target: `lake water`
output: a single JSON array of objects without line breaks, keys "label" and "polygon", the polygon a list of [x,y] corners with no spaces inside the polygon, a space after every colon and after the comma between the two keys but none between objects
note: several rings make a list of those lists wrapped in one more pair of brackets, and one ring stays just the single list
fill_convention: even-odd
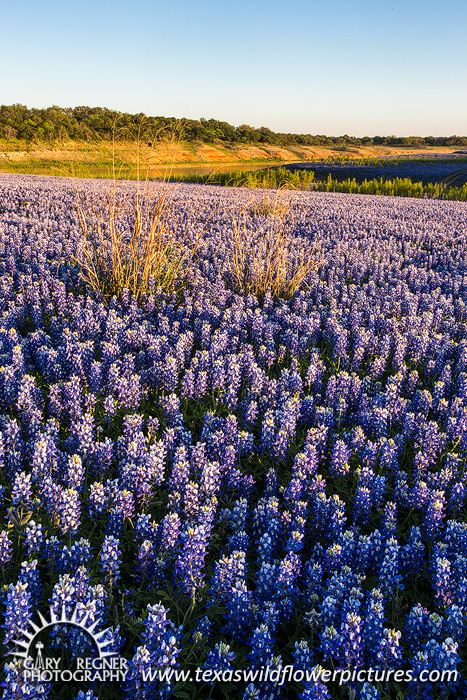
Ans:
[{"label": "lake water", "polygon": [[268,161],[270,162],[252,163],[231,163],[204,165],[198,165],[188,166],[184,165],[178,166],[159,166],[153,170],[158,171],[162,175],[166,174],[181,175],[190,175],[194,174],[207,175],[219,172],[232,172],[236,171],[247,172],[264,169],[269,167],[286,166],[290,163],[279,163],[276,161]]}]

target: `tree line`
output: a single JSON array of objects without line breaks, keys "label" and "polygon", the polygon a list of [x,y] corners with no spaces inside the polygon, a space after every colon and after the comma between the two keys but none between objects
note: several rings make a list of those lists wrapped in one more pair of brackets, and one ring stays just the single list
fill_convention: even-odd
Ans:
[{"label": "tree line", "polygon": [[115,140],[120,141],[139,139],[150,144],[174,134],[189,142],[213,143],[217,142],[255,144],[266,144],[282,146],[327,146],[345,148],[364,145],[417,146],[467,146],[467,137],[456,136],[442,137],[427,137],[367,136],[359,138],[347,135],[335,137],[323,135],[277,133],[264,126],[257,128],[244,124],[237,127],[223,121],[202,118],[198,120],[159,116],[149,117],[141,113],[137,114],[124,113],[100,107],[81,106],[73,108],[65,108],[54,106],[43,109],[28,108],[22,104],[0,105],[0,137],[9,140],[17,139],[30,143],[54,143],[69,140],[87,142]]}]

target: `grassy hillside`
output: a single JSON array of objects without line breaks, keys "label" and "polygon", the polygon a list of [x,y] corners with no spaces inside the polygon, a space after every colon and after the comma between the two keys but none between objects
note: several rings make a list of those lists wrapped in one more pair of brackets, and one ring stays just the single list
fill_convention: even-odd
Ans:
[{"label": "grassy hillside", "polygon": [[[45,174],[60,176],[97,177],[113,177],[113,174],[125,178],[136,177],[139,169],[141,176],[166,177],[170,171],[190,167],[199,168],[225,169],[230,166],[234,169],[250,164],[261,164],[303,162],[337,158],[352,159],[421,152],[438,152],[440,147],[403,147],[376,145],[344,147],[320,146],[279,146],[271,144],[219,143],[194,143],[186,141],[174,142],[158,142],[151,146],[135,142],[117,142],[105,141],[89,143],[67,141],[53,145],[33,144],[16,139],[2,139],[0,143],[0,172]],[[441,149],[446,153],[456,151],[455,145]]]}]

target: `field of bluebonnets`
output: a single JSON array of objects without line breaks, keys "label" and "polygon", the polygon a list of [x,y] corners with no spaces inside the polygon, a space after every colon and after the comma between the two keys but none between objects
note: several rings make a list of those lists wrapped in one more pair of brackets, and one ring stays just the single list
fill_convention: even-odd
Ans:
[{"label": "field of bluebonnets", "polygon": [[[0,421],[2,528],[0,535],[4,661],[3,698],[235,698],[265,700],[285,698],[465,698],[467,575],[466,473],[467,441],[467,209],[465,203],[309,192],[291,192],[287,224],[298,251],[308,241],[320,255],[321,266],[291,299],[243,295],[232,288],[228,265],[234,212],[241,212],[250,235],[262,237],[272,218],[251,206],[252,191],[193,185],[176,186],[172,195],[171,223],[190,238],[204,232],[186,286],[174,293],[152,288],[137,301],[129,294],[105,301],[83,283],[77,262],[82,240],[76,205],[76,188],[82,189],[97,214],[105,196],[107,183],[4,174],[0,179]],[[26,682],[16,640],[40,610],[46,618],[50,609],[97,622],[108,648],[129,661],[126,681],[88,685]],[[276,668],[288,664],[296,670],[325,669],[413,670],[413,681],[329,683],[299,677],[282,685],[262,678],[230,683],[228,670]],[[77,656],[95,653],[85,632],[62,625],[43,633],[44,653],[59,654],[70,665]],[[147,670],[167,668],[223,670],[224,683],[144,681]],[[421,670],[458,669],[458,681],[417,682]]]}]

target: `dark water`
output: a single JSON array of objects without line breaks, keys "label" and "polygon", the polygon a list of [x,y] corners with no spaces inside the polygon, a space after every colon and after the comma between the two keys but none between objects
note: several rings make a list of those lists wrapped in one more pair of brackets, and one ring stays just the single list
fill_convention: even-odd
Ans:
[{"label": "dark water", "polygon": [[404,159],[402,163],[400,157],[392,163],[390,159],[382,165],[333,164],[317,163],[297,163],[284,166],[292,171],[301,169],[314,170],[315,178],[321,180],[326,179],[329,175],[339,181],[355,178],[357,182],[374,179],[381,179],[410,178],[413,182],[432,183],[443,183],[455,186],[461,186],[467,182],[467,163],[463,157],[457,162],[431,162],[415,161],[411,158]]}]

